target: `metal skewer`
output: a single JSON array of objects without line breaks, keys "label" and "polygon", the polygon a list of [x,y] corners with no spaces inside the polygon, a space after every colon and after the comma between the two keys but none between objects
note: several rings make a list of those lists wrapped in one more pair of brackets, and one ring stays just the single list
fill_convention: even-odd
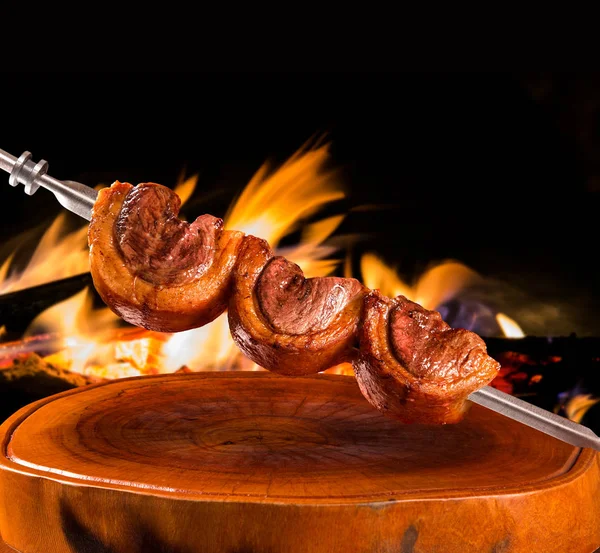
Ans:
[{"label": "metal skewer", "polygon": [[[493,388],[487,386],[469,395],[469,400],[574,446],[591,448],[600,451],[600,438],[591,429]],[[0,168],[10,173],[9,182],[13,187],[23,183],[27,194],[32,195],[41,186],[51,191],[62,206],[89,221],[91,217],[92,208],[97,198],[97,191],[83,184],[73,181],[61,181],[47,175],[48,163],[42,160],[36,164],[31,160],[31,153],[25,152],[17,158],[0,149]]]},{"label": "metal skewer", "polygon": [[471,401],[508,417],[572,445],[579,447],[587,447],[600,451],[600,438],[589,428],[536,406],[489,386],[487,386],[470,394],[468,398]]},{"label": "metal skewer", "polygon": [[9,182],[15,188],[19,183],[24,185],[26,194],[32,195],[38,190],[40,186],[49,190],[54,194],[60,204],[70,211],[89,221],[91,217],[92,208],[97,198],[97,191],[81,183],[74,181],[60,181],[47,174],[48,164],[45,160],[41,160],[37,164],[31,161],[31,153],[26,151],[18,158],[0,149],[0,168],[10,173]]}]

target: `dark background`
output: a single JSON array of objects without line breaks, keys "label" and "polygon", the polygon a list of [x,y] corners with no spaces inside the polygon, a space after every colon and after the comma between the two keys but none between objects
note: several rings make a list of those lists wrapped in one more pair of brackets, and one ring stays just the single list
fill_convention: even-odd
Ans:
[{"label": "dark background", "polygon": [[[369,204],[379,206],[377,211],[352,210],[336,235],[362,237],[352,245],[356,260],[362,251],[376,250],[408,280],[420,274],[430,263],[449,258],[460,260],[489,279],[484,299],[519,322],[528,335],[600,336],[598,251],[600,191],[600,80],[596,74],[426,73],[156,73],[2,74],[2,105],[0,147],[18,157],[25,149],[50,162],[50,175],[94,185],[119,180],[133,182],[152,181],[174,186],[181,171],[201,174],[191,215],[209,212],[220,216],[264,160],[284,161],[311,137],[325,133],[332,144],[332,166],[340,169],[349,194],[346,201],[329,209],[343,211]],[[61,210],[51,194],[42,190],[32,197],[8,186],[8,174],[0,188],[1,251],[9,252],[20,232],[50,222]]]}]

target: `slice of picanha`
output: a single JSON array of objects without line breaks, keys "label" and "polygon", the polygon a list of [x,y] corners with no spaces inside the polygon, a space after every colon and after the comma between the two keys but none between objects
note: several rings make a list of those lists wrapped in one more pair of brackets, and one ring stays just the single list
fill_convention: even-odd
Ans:
[{"label": "slice of picanha", "polygon": [[361,315],[364,295],[367,291],[361,283],[354,279],[331,277],[305,278],[299,266],[280,256],[275,256],[266,241],[252,236],[247,236],[240,251],[238,264],[234,270],[232,293],[228,309],[229,325],[234,341],[246,356],[261,366],[271,371],[287,375],[301,375],[320,372],[347,359],[357,340],[357,331]]},{"label": "slice of picanha", "polygon": [[468,330],[451,328],[436,311],[430,311],[402,296],[390,299],[373,290],[366,298],[363,322],[360,333],[360,354],[353,364],[360,389],[369,402],[378,409],[408,423],[444,424],[458,422],[463,418],[468,404],[466,399],[469,394],[489,383],[497,374],[501,365],[487,354],[486,344],[480,336]]},{"label": "slice of picanha", "polygon": [[202,215],[190,224],[179,218],[180,199],[171,189],[154,183],[145,183],[135,186],[117,181],[111,187],[101,190],[94,206],[88,233],[91,272],[96,290],[107,305],[128,323],[148,329],[165,332],[175,332],[203,326],[214,319],[226,309],[230,289],[231,275],[244,233],[222,230],[223,221],[210,215]]}]

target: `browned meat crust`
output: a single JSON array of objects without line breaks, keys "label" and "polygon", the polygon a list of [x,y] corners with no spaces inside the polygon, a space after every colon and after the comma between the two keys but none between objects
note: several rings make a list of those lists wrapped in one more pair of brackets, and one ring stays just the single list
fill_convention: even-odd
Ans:
[{"label": "browned meat crust", "polygon": [[234,270],[232,293],[228,310],[230,328],[233,339],[245,355],[266,369],[285,375],[300,375],[320,372],[346,359],[355,343],[357,330],[361,315],[363,299],[366,290],[356,279],[327,278],[305,279],[299,267],[279,257],[274,257],[271,249],[266,241],[252,236],[247,236],[240,252],[238,264]]},{"label": "browned meat crust", "polygon": [[176,332],[202,326],[212,321],[226,309],[231,279],[231,274],[244,233],[235,231],[222,231],[222,220],[203,215],[190,225],[178,219],[179,199],[171,189],[150,183],[133,188],[132,184],[117,182],[109,188],[101,190],[94,207],[88,233],[91,272],[95,287],[106,304],[118,315],[131,324],[155,331]]},{"label": "browned meat crust", "polygon": [[372,405],[406,422],[435,424],[457,422],[463,418],[467,406],[466,399],[469,394],[489,383],[497,374],[500,364],[488,355],[485,342],[475,333],[462,329],[454,329],[445,323],[438,312],[427,310],[402,296],[392,299],[383,296],[377,291],[373,291],[366,297],[362,328],[360,332],[360,354],[355,361],[355,373],[362,392]]}]

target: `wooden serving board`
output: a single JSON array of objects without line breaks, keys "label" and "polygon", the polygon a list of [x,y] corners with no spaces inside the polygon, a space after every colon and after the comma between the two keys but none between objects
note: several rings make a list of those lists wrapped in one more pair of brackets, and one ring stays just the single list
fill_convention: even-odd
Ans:
[{"label": "wooden serving board", "polygon": [[463,423],[441,426],[404,425],[375,411],[363,398],[353,378],[344,376],[282,377],[268,373],[229,372],[131,378],[69,391],[39,401],[20,410],[0,427],[0,532],[5,542],[23,553],[321,553],[590,553],[600,545],[600,458],[594,451],[577,449],[474,404]]}]

